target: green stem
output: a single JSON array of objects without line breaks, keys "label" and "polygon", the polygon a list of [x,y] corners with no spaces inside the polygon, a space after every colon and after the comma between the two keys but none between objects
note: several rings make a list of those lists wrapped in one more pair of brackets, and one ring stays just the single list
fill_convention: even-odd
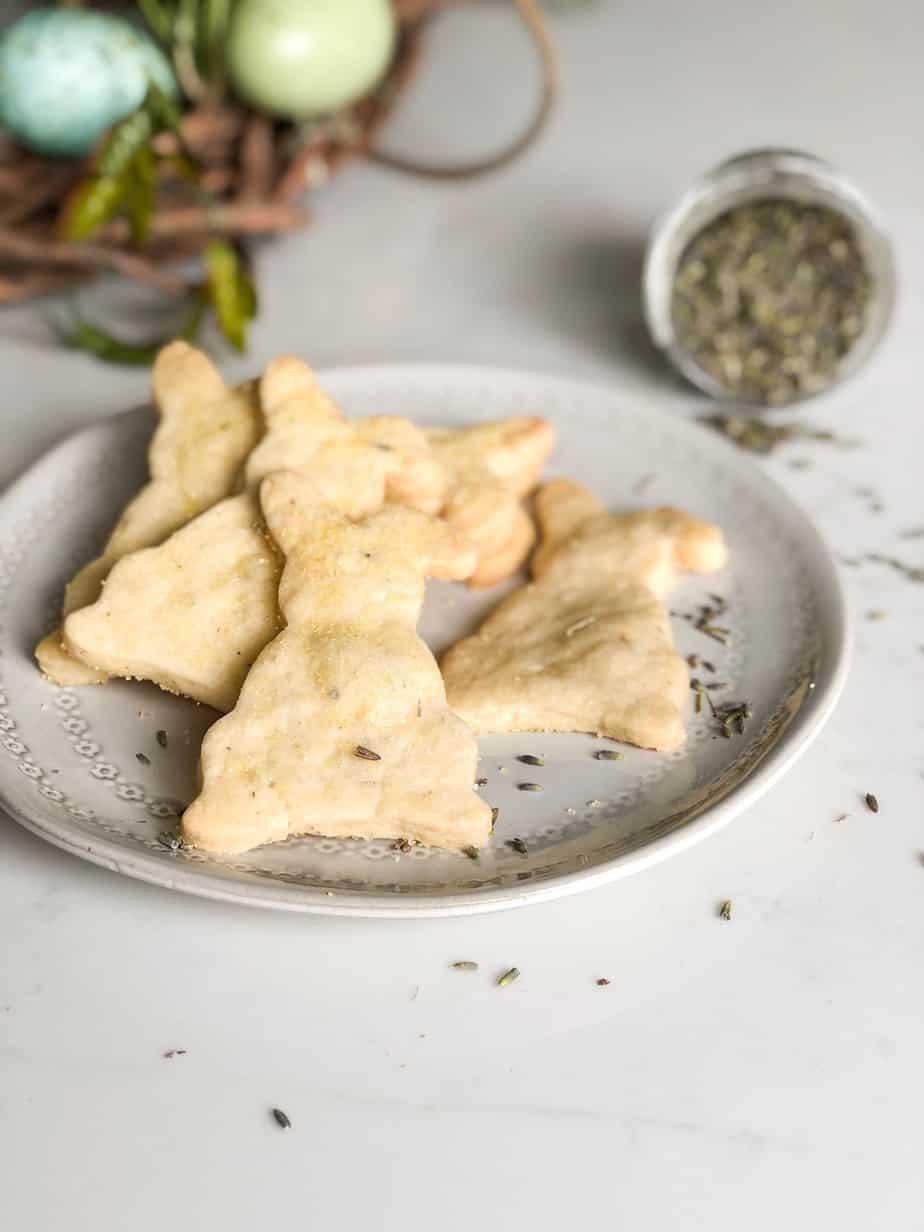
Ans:
[{"label": "green stem", "polygon": [[203,0],[201,41],[202,57],[208,79],[213,88],[222,89],[224,82],[224,47],[231,14],[232,0]]},{"label": "green stem", "polygon": [[171,17],[159,0],[137,0],[138,8],[155,37],[162,43],[169,46],[172,40],[173,24]]},{"label": "green stem", "polygon": [[69,346],[87,351],[108,362],[126,365],[149,366],[164,345],[176,337],[192,342],[199,332],[207,304],[207,298],[203,287],[195,290],[191,310],[178,331],[151,342],[139,344],[130,343],[109,334],[85,319],[77,318],[70,329],[62,334],[62,341]]},{"label": "green stem", "polygon": [[196,52],[197,0],[180,0],[180,10],[174,26],[172,53],[174,70],[183,93],[193,102],[199,102],[208,96],[208,88],[199,71]]}]

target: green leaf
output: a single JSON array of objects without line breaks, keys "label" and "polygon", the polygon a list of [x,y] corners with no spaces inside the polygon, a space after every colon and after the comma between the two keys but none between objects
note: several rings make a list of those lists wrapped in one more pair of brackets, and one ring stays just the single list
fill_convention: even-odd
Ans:
[{"label": "green leaf", "polygon": [[62,239],[73,241],[86,239],[117,213],[126,196],[126,185],[123,178],[116,179],[105,177],[94,176],[78,185],[66,201],[57,225],[58,233]]},{"label": "green leaf", "polygon": [[139,150],[147,146],[153,136],[154,128],[152,116],[148,109],[146,99],[137,110],[113,127],[104,143],[97,160],[97,173],[99,177],[117,179],[126,172]]},{"label": "green leaf", "polygon": [[172,98],[151,81],[144,101],[138,109],[113,127],[104,141],[97,159],[95,174],[78,187],[65,207],[59,226],[61,236],[71,240],[85,239],[122,209],[129,218],[135,244],[142,245],[148,235],[155,197],[156,163],[151,144],[154,134],[165,129],[174,130],[180,141],[181,153],[178,157],[185,172],[192,178],[198,173],[198,166],[187,151],[180,132],[181,111]]},{"label": "green leaf", "polygon": [[259,305],[256,287],[252,279],[243,267],[240,272],[239,285],[239,293],[241,300],[242,310],[248,321],[252,320],[256,317]]},{"label": "green leaf", "polygon": [[153,152],[146,148],[138,151],[126,175],[125,209],[130,221],[133,239],[136,245],[142,246],[148,237],[155,199],[155,162]]},{"label": "green leaf", "polygon": [[135,237],[145,233],[153,204],[153,185],[154,165],[149,146],[155,127],[146,100],[138,109],[114,126],[106,137],[96,161],[95,174],[79,185],[66,203],[58,224],[59,233],[64,239],[75,240],[87,239],[126,204]]},{"label": "green leaf", "polygon": [[201,165],[188,146],[182,131],[182,111],[173,98],[162,90],[153,80],[149,80],[148,91],[144,105],[151,117],[155,131],[169,130],[177,138],[180,154],[173,157],[169,160],[182,165],[184,178],[193,179],[201,172]]},{"label": "green leaf", "polygon": [[66,344],[74,348],[87,351],[109,362],[126,365],[145,366],[152,364],[166,338],[153,343],[137,344],[128,343],[109,334],[86,320],[77,320],[65,340]]},{"label": "green leaf", "polygon": [[256,292],[253,283],[244,270],[237,250],[225,240],[216,238],[209,241],[205,251],[205,263],[208,292],[221,330],[230,343],[239,351],[245,351],[247,324],[256,316],[257,305]]},{"label": "green leaf", "polygon": [[224,76],[224,53],[232,12],[233,0],[204,0],[201,10],[198,43],[200,58],[205,67],[206,78],[214,85],[220,85]]},{"label": "green leaf", "polygon": [[160,0],[137,0],[137,4],[140,11],[155,37],[162,43],[169,46],[172,32],[172,20],[170,15],[162,6]]},{"label": "green leaf", "polygon": [[147,95],[144,105],[155,126],[159,130],[167,129],[175,133],[179,136],[182,117],[182,113],[176,101],[156,84],[153,79],[149,79]]}]

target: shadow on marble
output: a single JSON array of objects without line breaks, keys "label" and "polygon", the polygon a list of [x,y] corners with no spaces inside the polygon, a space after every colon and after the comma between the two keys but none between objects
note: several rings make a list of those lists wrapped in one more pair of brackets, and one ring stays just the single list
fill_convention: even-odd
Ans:
[{"label": "shadow on marble", "polygon": [[534,254],[534,279],[526,309],[542,325],[583,344],[598,357],[629,367],[640,380],[664,388],[683,388],[680,381],[660,357],[649,336],[642,311],[641,282],[646,237],[644,233],[628,231],[623,233],[569,234],[544,238],[542,248]]}]

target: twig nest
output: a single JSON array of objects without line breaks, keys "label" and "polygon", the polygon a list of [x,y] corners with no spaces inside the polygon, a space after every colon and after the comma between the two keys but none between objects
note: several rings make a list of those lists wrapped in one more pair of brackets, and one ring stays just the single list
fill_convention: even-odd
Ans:
[{"label": "twig nest", "polygon": [[146,95],[149,77],[168,94],[176,92],[172,69],[162,52],[144,32],[115,15],[75,8],[33,10],[12,25],[0,40],[0,119],[23,146],[46,155],[80,157],[89,151],[104,131],[138,107]]},{"label": "twig nest", "polygon": [[396,39],[396,20],[390,0],[238,0],[226,47],[226,60],[231,80],[239,95],[259,109],[290,119],[306,119],[333,112],[364,96],[383,77],[392,57]]}]

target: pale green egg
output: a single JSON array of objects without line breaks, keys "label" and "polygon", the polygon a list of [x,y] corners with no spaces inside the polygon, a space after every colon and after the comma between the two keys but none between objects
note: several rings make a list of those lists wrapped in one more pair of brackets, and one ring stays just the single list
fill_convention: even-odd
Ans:
[{"label": "pale green egg", "polygon": [[0,120],[23,146],[49,155],[78,156],[85,154],[107,128],[130,113],[143,101],[150,79],[166,92],[175,93],[175,81],[167,58],[143,31],[118,16],[76,8],[32,10],[0,36]]},{"label": "pale green egg", "polygon": [[397,26],[390,0],[238,0],[226,48],[226,59],[231,79],[239,95],[259,108],[287,118],[302,119],[333,112],[364,95],[381,79],[393,54]]}]

